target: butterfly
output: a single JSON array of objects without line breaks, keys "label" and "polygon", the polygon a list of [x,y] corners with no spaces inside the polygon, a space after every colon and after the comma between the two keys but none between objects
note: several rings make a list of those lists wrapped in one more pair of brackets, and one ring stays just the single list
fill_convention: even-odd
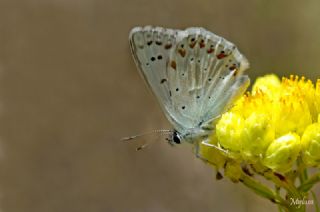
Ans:
[{"label": "butterfly", "polygon": [[194,144],[198,147],[200,142],[205,145],[212,146],[208,141],[208,137],[214,129],[214,123],[235,101],[239,97],[244,93],[250,82],[249,77],[242,73],[249,67],[248,60],[242,55],[234,44],[219,36],[203,28],[193,27],[182,30],[169,29],[158,27],[147,26],[145,27],[136,27],[132,29],[129,36],[129,40],[132,54],[139,71],[149,87],[158,100],[164,113],[174,129],[170,134],[168,141],[172,144],[178,144],[182,142],[186,142]]}]

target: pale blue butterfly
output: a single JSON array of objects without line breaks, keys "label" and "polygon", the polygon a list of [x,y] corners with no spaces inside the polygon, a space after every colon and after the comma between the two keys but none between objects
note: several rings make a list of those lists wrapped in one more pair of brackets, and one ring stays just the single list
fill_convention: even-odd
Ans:
[{"label": "pale blue butterfly", "polygon": [[[176,30],[157,27],[146,26],[133,28],[130,34],[129,39],[133,57],[140,72],[150,88],[157,98],[166,116],[173,126],[174,131],[164,131],[170,133],[169,143],[176,144],[184,141],[195,144],[197,157],[198,153],[199,142],[217,148],[221,149],[214,145],[208,143],[208,137],[214,129],[214,121],[233,104],[236,99],[244,93],[249,84],[249,77],[242,74],[249,66],[247,59],[239,52],[235,45],[221,37],[202,28],[193,27],[185,30]],[[125,139],[127,140],[136,137],[134,136]],[[160,130],[156,132],[164,132]]]}]

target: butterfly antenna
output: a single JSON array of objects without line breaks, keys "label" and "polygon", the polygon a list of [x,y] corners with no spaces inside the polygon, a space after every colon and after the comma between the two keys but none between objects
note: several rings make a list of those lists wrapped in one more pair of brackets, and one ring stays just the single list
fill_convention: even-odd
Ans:
[{"label": "butterfly antenna", "polygon": [[[123,141],[130,141],[135,139],[141,137],[151,134],[158,133],[161,135],[173,134],[172,133],[174,132],[171,130],[152,130],[152,131],[136,135],[128,137],[125,137],[120,140]],[[137,147],[136,150],[139,151],[143,149],[144,149],[151,144],[151,142],[147,142],[143,144],[142,145]]]},{"label": "butterfly antenna", "polygon": [[162,135],[173,133],[173,131],[171,130],[164,130],[160,129],[162,130],[153,130],[148,132],[135,135],[127,137],[121,138],[121,141],[128,141],[141,137],[145,136],[150,134],[159,133]]},{"label": "butterfly antenna", "polygon": [[146,143],[142,145],[137,147],[136,150],[137,151],[139,151],[147,147],[148,145],[148,143]]}]

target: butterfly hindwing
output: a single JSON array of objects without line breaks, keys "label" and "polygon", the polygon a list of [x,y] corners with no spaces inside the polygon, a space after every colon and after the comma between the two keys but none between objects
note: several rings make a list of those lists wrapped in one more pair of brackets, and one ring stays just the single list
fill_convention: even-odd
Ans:
[{"label": "butterfly hindwing", "polygon": [[240,94],[242,94],[248,85],[249,81],[247,77],[242,75],[243,72],[248,66],[247,60],[242,56],[233,44],[220,37],[201,28],[190,28],[177,34],[176,46],[170,57],[170,61],[168,64],[168,75],[170,84],[170,88],[173,92],[172,98],[173,108],[173,113],[176,117],[179,123],[183,123],[184,128],[188,129],[193,128],[200,124],[218,116],[227,109],[230,104]]}]

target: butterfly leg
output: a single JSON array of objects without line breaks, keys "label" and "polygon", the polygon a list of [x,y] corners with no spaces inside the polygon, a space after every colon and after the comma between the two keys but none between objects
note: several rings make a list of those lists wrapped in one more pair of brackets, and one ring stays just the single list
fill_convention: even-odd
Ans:
[{"label": "butterfly leg", "polygon": [[173,147],[174,145],[173,139],[171,138],[167,138],[165,139],[169,145]]},{"label": "butterfly leg", "polygon": [[223,149],[220,147],[219,147],[216,145],[209,143],[208,144],[208,140],[205,140],[200,143],[206,146],[214,148],[226,154],[228,154],[228,151]]},{"label": "butterfly leg", "polygon": [[201,142],[196,142],[195,145],[195,153],[196,157],[200,159],[206,163],[208,163],[212,165],[216,166],[216,164],[210,161],[204,157],[200,154],[200,143],[203,144],[204,141]]},{"label": "butterfly leg", "polygon": [[[223,176],[219,170],[219,169],[215,163],[211,161],[210,161],[201,155],[199,150],[200,148],[200,143],[206,145],[208,144],[204,141],[200,142],[196,142],[195,147],[195,154],[197,158],[215,167],[216,167],[216,179],[219,180],[223,178]],[[210,144],[209,143],[209,147],[212,147],[212,144]]]}]

